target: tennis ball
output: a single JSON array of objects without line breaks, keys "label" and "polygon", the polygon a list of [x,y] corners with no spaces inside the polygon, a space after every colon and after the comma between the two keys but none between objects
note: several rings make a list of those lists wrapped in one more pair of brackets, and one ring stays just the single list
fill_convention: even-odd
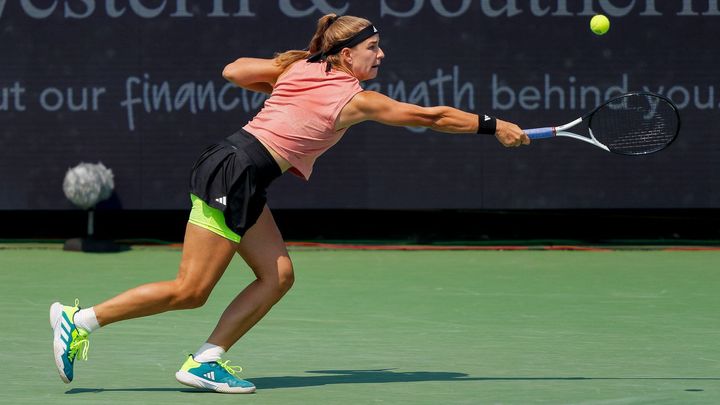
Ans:
[{"label": "tennis ball", "polygon": [[610,21],[606,16],[602,15],[595,15],[590,22],[590,27],[593,32],[597,35],[604,35],[609,30],[610,26]]}]

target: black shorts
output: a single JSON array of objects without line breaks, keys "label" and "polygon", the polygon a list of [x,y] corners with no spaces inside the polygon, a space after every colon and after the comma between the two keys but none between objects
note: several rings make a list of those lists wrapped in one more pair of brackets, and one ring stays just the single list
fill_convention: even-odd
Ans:
[{"label": "black shorts", "polygon": [[241,129],[224,140],[207,148],[200,156],[193,167],[190,180],[190,193],[196,195],[208,205],[224,212],[226,226],[241,236],[257,221],[266,203],[266,191],[271,182],[282,174],[280,167],[263,145],[252,135]]}]

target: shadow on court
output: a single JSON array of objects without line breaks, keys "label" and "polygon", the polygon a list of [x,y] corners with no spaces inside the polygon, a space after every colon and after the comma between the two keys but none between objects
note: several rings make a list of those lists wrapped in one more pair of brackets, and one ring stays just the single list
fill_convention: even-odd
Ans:
[{"label": "shadow on court", "polygon": [[[391,369],[379,369],[375,370],[324,370],[306,371],[314,375],[303,376],[284,376],[249,378],[260,390],[309,387],[339,384],[366,384],[389,383],[426,382],[436,381],[447,382],[480,381],[575,381],[620,380],[670,380],[693,381],[720,381],[720,377],[469,377],[468,374],[456,372],[429,372],[425,371],[411,372],[396,372]],[[74,388],[64,392],[68,394],[98,393],[107,392],[172,392],[203,393],[210,392],[195,389],[178,387],[178,388]]]},{"label": "shadow on court", "polygon": [[676,380],[699,381],[720,381],[720,377],[600,377],[596,378],[590,377],[469,377],[468,374],[455,372],[395,372],[390,369],[380,369],[376,370],[326,370],[306,371],[309,373],[322,375],[302,376],[286,376],[249,378],[259,389],[294,388],[338,384],[390,383],[423,382],[437,381],[446,382],[481,381],[571,381],[594,380]]},{"label": "shadow on court", "polygon": [[466,373],[450,372],[428,372],[424,371],[412,372],[395,372],[390,369],[379,369],[375,370],[326,370],[306,371],[308,373],[321,375],[262,377],[250,379],[259,389],[292,388],[340,384],[388,383],[415,382],[442,381],[468,381],[479,380],[475,378],[470,378]]},{"label": "shadow on court", "polygon": [[[394,372],[389,369],[380,369],[376,370],[328,370],[306,371],[308,373],[321,375],[299,376],[287,376],[269,377],[247,378],[260,389],[293,388],[341,384],[388,383],[442,381],[471,381],[484,380],[484,378],[469,378],[467,374],[454,372]],[[188,392],[195,393],[210,392],[188,388],[141,388],[75,388],[68,390],[64,394],[77,394],[111,392]]]}]

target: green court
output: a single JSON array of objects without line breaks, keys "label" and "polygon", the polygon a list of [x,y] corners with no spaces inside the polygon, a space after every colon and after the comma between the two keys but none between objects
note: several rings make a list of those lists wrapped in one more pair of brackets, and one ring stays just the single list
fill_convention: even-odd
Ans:
[{"label": "green court", "polygon": [[174,373],[187,355],[203,343],[227,302],[251,280],[251,271],[236,257],[205,307],[113,324],[92,334],[89,361],[76,363],[76,380],[68,386],[60,381],[52,361],[48,308],[55,299],[71,305],[76,296],[85,307],[138,284],[174,277],[181,251],[173,248],[138,248],[118,254],[89,254],[65,252],[53,246],[35,249],[16,246],[0,250],[0,297],[3,309],[2,352],[3,404],[182,404],[186,403],[339,404],[715,404],[720,403],[720,252],[714,251],[400,251],[292,249],[296,272],[296,286],[225,358],[244,367],[242,377],[254,382],[259,390],[250,396],[200,393],[175,382]]}]

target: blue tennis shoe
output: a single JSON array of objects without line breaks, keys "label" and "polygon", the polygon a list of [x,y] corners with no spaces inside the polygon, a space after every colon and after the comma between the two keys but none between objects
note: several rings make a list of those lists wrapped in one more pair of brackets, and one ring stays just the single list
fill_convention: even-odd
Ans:
[{"label": "blue tennis shoe", "polygon": [[77,358],[87,361],[87,355],[89,347],[88,333],[85,330],[76,328],[73,319],[76,312],[80,310],[79,304],[79,300],[75,299],[75,306],[65,306],[57,302],[53,303],[50,308],[50,322],[53,333],[53,339],[54,359],[61,379],[66,383],[72,382],[74,375],[74,363]]},{"label": "blue tennis shoe", "polygon": [[229,361],[209,362],[196,362],[191,354],[181,368],[175,375],[178,382],[185,385],[206,390],[211,390],[222,393],[253,393],[256,388],[251,382],[241,379],[236,376],[242,369],[241,367],[228,365]]}]

